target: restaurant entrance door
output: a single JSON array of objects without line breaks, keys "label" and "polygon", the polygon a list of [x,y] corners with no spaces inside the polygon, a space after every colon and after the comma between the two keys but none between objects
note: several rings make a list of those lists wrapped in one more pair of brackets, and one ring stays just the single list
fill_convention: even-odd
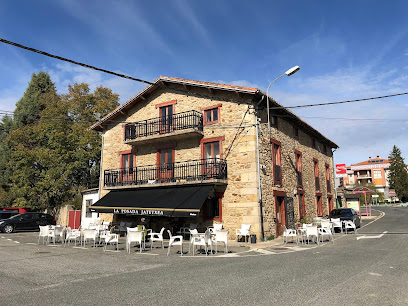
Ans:
[{"label": "restaurant entrance door", "polygon": [[276,223],[275,221],[276,227],[276,236],[281,236],[283,233],[283,226],[286,225],[285,207],[285,197],[280,196],[276,196],[275,198],[276,208]]}]

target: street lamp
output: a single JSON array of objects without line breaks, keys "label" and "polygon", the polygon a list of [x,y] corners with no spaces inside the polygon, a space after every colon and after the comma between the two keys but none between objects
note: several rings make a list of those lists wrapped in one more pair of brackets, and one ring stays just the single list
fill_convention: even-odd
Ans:
[{"label": "street lamp", "polygon": [[267,89],[267,111],[268,125],[268,129],[270,133],[270,120],[269,103],[269,93],[268,95],[269,88],[274,82],[280,78],[285,75],[290,76],[297,72],[300,68],[299,66],[295,66],[293,67],[277,78],[270,83]]}]

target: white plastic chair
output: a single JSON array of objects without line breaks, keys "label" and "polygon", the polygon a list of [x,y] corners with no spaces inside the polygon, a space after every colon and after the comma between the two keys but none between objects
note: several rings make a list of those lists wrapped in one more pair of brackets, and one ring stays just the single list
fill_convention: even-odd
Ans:
[{"label": "white plastic chair", "polygon": [[189,227],[181,227],[179,231],[177,231],[177,234],[179,234],[183,236],[184,237],[186,236],[184,235],[190,234],[190,230],[197,229],[197,224],[190,223]]},{"label": "white plastic chair", "polygon": [[220,242],[224,243],[224,253],[228,254],[228,230],[215,230],[215,234],[214,241],[216,249],[216,253],[218,253],[218,243]]},{"label": "white plastic chair", "polygon": [[81,233],[80,231],[76,229],[71,229],[69,226],[66,230],[65,244],[64,245],[65,247],[68,243],[68,246],[73,239],[76,247],[76,243],[79,238],[79,241],[81,237]]},{"label": "white plastic chair", "polygon": [[332,223],[333,232],[334,234],[334,229],[336,228],[340,228],[340,232],[343,233],[343,230],[342,223],[340,218],[333,218],[330,220]]},{"label": "white plastic chair", "polygon": [[39,226],[40,230],[38,240],[38,245],[40,242],[40,238],[44,239],[43,240],[43,244],[45,244],[45,238],[46,240],[46,237],[48,242],[49,226],[47,225],[43,226]]},{"label": "white plastic chair", "polygon": [[142,253],[142,249],[144,249],[144,231],[137,230],[137,228],[128,228],[127,231],[126,244],[126,248],[129,254],[130,254],[130,251],[131,243],[134,242],[139,244],[140,252],[141,253]]},{"label": "white plastic chair", "polygon": [[115,244],[116,242],[116,251],[120,250],[118,248],[119,234],[114,234],[107,231],[105,234],[104,239],[105,243],[104,247],[104,251],[105,253],[108,244]]},{"label": "white plastic chair", "polygon": [[291,237],[293,242],[293,238],[297,239],[296,240],[296,243],[298,243],[298,239],[297,235],[296,230],[292,229],[287,229],[285,225],[283,225],[284,232],[283,233],[283,242],[287,244],[288,242],[288,237]]},{"label": "white plastic chair", "polygon": [[306,238],[309,244],[310,237],[314,239],[315,237],[316,239],[316,243],[319,244],[319,236],[317,226],[306,226]]},{"label": "white plastic chair", "polygon": [[195,251],[195,247],[198,246],[203,246],[205,251],[205,254],[208,255],[207,252],[207,241],[208,237],[206,235],[207,231],[209,232],[207,229],[206,233],[200,233],[192,235],[192,241],[193,251],[192,253],[194,257]]},{"label": "white plastic chair", "polygon": [[191,246],[193,243],[193,236],[197,234],[198,234],[198,230],[197,229],[194,229],[190,230],[190,237],[189,248],[189,252],[190,254]]},{"label": "white plastic chair", "polygon": [[54,244],[54,246],[57,239],[58,239],[59,242],[60,239],[63,240],[63,236],[64,232],[63,233],[64,227],[60,226],[55,226],[55,228],[51,229],[49,229],[48,236],[48,243],[51,239]]},{"label": "white plastic chair", "polygon": [[355,231],[354,232],[355,235],[357,230],[355,225],[353,221],[343,221],[345,230],[347,235],[349,229],[350,231],[351,229]]},{"label": "white plastic chair", "polygon": [[164,246],[163,233],[165,229],[163,226],[159,233],[151,232],[147,234],[147,236],[150,240],[151,243],[150,244],[152,250],[153,242],[157,241],[161,242],[162,249],[164,249]]},{"label": "white plastic chair", "polygon": [[247,242],[247,241],[246,237],[250,238],[250,230],[251,224],[242,224],[241,227],[241,229],[236,229],[236,240],[238,241],[239,236],[244,236],[245,238],[245,242]]},{"label": "white plastic chair", "polygon": [[215,225],[209,227],[208,228],[211,232],[212,233],[214,234],[216,230],[222,230],[223,226],[223,224],[221,223],[217,224],[213,224]]},{"label": "white plastic chair", "polygon": [[168,233],[170,238],[169,241],[167,256],[169,255],[171,246],[174,245],[180,245],[181,247],[181,257],[183,254],[183,237],[182,235],[172,236],[172,234],[170,230],[167,230]]},{"label": "white plastic chair", "polygon": [[324,236],[328,236],[329,240],[329,241],[333,242],[333,238],[331,229],[332,225],[330,221],[322,221],[321,224],[321,228],[318,228],[318,233],[321,238],[321,242],[323,243]]},{"label": "white plastic chair", "polygon": [[83,244],[84,248],[88,240],[93,240],[94,246],[93,244],[94,248],[96,243],[98,233],[96,229],[85,229],[83,232],[83,240],[84,246]]}]

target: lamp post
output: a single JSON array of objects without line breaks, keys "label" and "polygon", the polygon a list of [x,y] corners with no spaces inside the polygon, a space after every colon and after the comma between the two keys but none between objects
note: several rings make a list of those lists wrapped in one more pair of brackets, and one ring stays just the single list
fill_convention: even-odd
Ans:
[{"label": "lamp post", "polygon": [[290,76],[297,72],[300,68],[299,66],[295,66],[293,67],[285,72],[285,73],[280,76],[272,81],[269,85],[267,89],[267,111],[268,125],[268,129],[270,133],[270,120],[269,103],[269,96],[268,92],[270,87],[274,82],[280,78],[285,75]]}]

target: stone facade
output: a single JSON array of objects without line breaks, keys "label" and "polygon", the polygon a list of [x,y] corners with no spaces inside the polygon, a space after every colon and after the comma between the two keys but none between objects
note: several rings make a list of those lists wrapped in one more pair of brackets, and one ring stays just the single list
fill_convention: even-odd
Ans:
[{"label": "stone facade", "polygon": [[[260,154],[260,163],[266,167],[261,172],[257,166],[257,147],[256,126],[257,120],[256,101],[253,94],[236,94],[238,92],[222,90],[212,91],[207,88],[190,86],[187,93],[161,87],[136,103],[124,113],[115,117],[115,122],[134,122],[159,117],[158,104],[174,101],[174,113],[194,110],[202,113],[203,108],[220,105],[220,122],[204,126],[203,137],[193,136],[177,141],[162,139],[146,144],[129,145],[124,142],[124,123],[109,124],[103,131],[102,171],[121,168],[121,152],[136,152],[135,166],[155,165],[157,161],[157,146],[175,143],[174,162],[202,159],[202,149],[200,140],[223,137],[221,152],[222,158],[226,159],[228,164],[228,184],[215,186],[217,192],[222,192],[222,220],[207,220],[200,213],[199,226],[203,227],[221,221],[229,232],[230,238],[235,240],[235,229],[240,228],[242,223],[251,224],[251,233],[261,237],[261,216],[259,200],[258,177],[260,171],[262,189],[264,230],[266,236],[275,235],[276,230],[274,220],[276,215],[273,194],[274,190],[285,191],[289,197],[296,188],[296,174],[293,169],[294,149],[301,151],[303,155],[304,190],[306,201],[306,212],[309,219],[315,216],[316,212],[313,165],[313,158],[318,158],[323,198],[327,196],[325,188],[324,167],[325,163],[329,164],[332,172],[333,167],[330,147],[327,155],[312,147],[311,137],[300,130],[298,140],[291,135],[292,125],[284,120],[279,118],[279,128],[272,130],[270,137],[266,123],[265,113],[258,112],[261,117],[259,128]],[[270,138],[278,139],[282,144],[282,160],[283,184],[278,186],[273,184],[272,158]],[[110,191],[104,187],[103,175],[101,175],[101,198]],[[294,218],[299,219],[298,200],[294,199]],[[100,214],[104,219],[113,219],[111,214]],[[323,209],[327,210],[327,204],[323,202]]]}]

